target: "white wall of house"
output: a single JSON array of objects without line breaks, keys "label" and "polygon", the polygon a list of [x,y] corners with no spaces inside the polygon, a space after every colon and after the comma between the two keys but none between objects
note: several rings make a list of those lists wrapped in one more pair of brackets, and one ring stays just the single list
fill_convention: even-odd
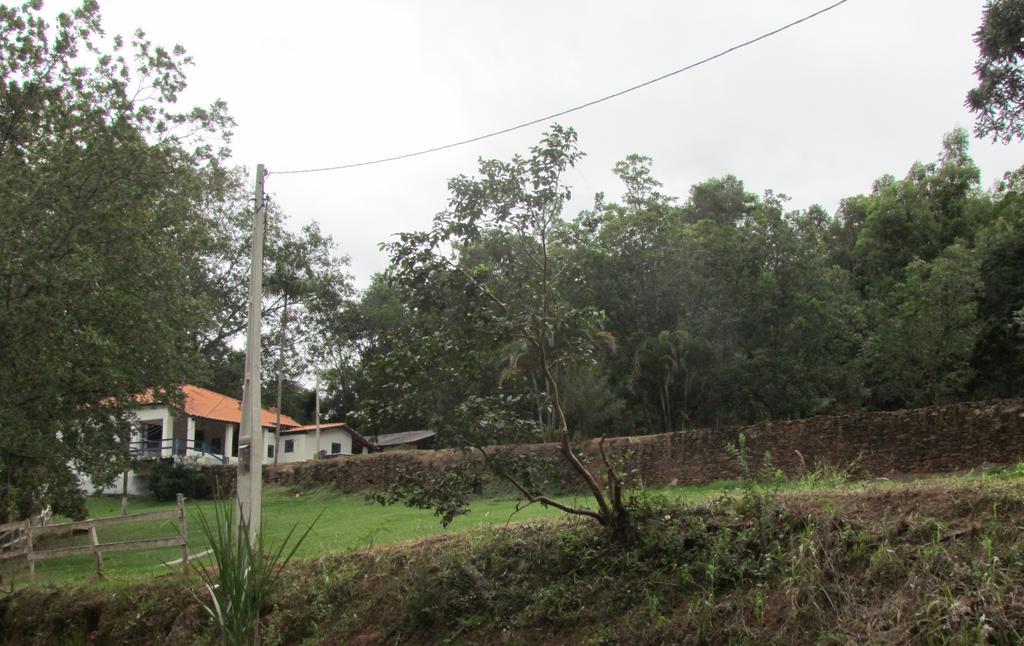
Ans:
[{"label": "white wall of house", "polygon": [[[133,411],[140,424],[132,433],[131,438],[134,448],[138,448],[143,437],[140,431],[145,424],[161,424],[161,438],[160,457],[168,458],[173,456],[172,448],[174,412],[166,407],[139,407]],[[302,433],[282,433],[278,463],[300,462],[314,459],[316,435],[313,430]],[[353,451],[351,434],[343,428],[321,429],[320,438],[320,448],[326,456],[337,455],[351,455]],[[144,477],[134,472],[128,472],[128,494],[133,496],[150,494]],[[273,446],[275,439],[273,429],[264,428],[264,464],[273,464],[273,457],[267,453],[266,447]],[[229,456],[232,451],[232,433],[235,425],[226,424],[223,450]],[[102,493],[118,495],[122,493],[123,481],[119,476],[113,484],[102,489]],[[221,464],[210,455],[202,455],[190,449],[186,455],[198,457],[201,464]],[[83,491],[90,494],[96,491],[95,485],[84,475],[79,477]],[[195,440],[195,421],[190,419],[187,427],[189,440]],[[292,451],[286,451],[286,442],[291,442]],[[237,463],[237,458],[229,457],[228,463]]]},{"label": "white wall of house", "polygon": [[[143,438],[141,431],[144,425],[157,424],[161,426],[160,442],[159,447],[160,457],[166,457],[172,455],[173,419],[173,413],[169,408],[161,406],[150,406],[133,409],[131,413],[137,418],[139,424],[131,431],[130,440],[133,449],[140,449]],[[119,476],[111,485],[100,489],[85,474],[78,474],[81,489],[87,494],[92,494],[98,491],[104,494],[121,494],[124,489],[123,476]],[[144,477],[130,471],[127,475],[127,493],[132,496],[145,495],[149,494]]]},{"label": "white wall of house", "polygon": [[273,454],[269,452],[269,448],[275,446],[275,434],[273,428],[264,428],[263,464],[273,464],[274,460]]},{"label": "white wall of house", "polygon": [[[282,433],[278,458],[278,464],[313,460],[316,449],[316,439],[315,430],[297,433]],[[327,455],[352,455],[352,436],[347,430],[340,428],[322,429],[320,435],[320,449]],[[268,438],[268,445],[273,444],[273,435],[271,432]],[[292,451],[287,450],[289,440],[291,444]]]},{"label": "white wall of house", "polygon": [[[313,437],[303,433],[289,433],[281,435],[279,447],[280,453],[278,457],[278,463],[288,463],[308,460],[312,458],[313,448]],[[292,449],[290,452],[288,448]]]},{"label": "white wall of house", "polygon": [[[326,455],[352,455],[352,437],[348,431],[340,428],[336,428],[325,431],[321,431],[321,437],[320,446]],[[311,442],[315,441],[312,432],[309,435]],[[333,448],[341,448],[337,452]],[[337,443],[338,447],[334,446]]]}]

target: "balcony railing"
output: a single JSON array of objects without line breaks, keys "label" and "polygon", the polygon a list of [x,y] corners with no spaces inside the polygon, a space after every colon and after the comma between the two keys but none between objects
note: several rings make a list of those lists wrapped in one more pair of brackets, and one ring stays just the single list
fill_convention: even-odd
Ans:
[{"label": "balcony railing", "polygon": [[160,440],[145,439],[130,443],[130,451],[133,458],[140,459],[157,459],[170,458],[181,455],[188,456],[208,456],[225,464],[230,460],[227,455],[215,452],[204,441],[182,440],[175,438],[169,438]]}]

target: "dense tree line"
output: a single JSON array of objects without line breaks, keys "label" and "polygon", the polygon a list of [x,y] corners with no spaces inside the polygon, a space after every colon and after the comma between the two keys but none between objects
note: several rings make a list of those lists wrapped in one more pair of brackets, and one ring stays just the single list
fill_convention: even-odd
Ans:
[{"label": "dense tree line", "polygon": [[[527,227],[479,227],[487,212],[516,220],[515,177],[497,171],[540,161],[548,153],[576,160],[575,135],[563,137],[556,154],[542,144],[528,160],[481,161],[479,178],[457,177],[450,182],[450,207],[436,217],[433,231],[406,234],[389,248],[393,263],[363,295],[351,318],[362,354],[346,364],[344,385],[336,388],[358,420],[377,430],[434,427],[446,442],[459,443],[467,429],[494,426],[496,409],[548,432],[565,423],[579,436],[644,433],[849,411],[932,405],[968,399],[1020,396],[1024,386],[1024,169],[1010,170],[995,187],[983,188],[965,130],[949,132],[935,161],[913,164],[904,178],[882,175],[867,194],[845,198],[833,215],[819,206],[794,211],[782,193],[752,194],[736,176],[713,178],[692,186],[684,201],[663,194],[650,158],[632,154],[613,169],[623,184],[618,202],[597,194],[593,207],[573,217],[561,212],[570,190],[555,180],[556,193],[537,196],[556,216],[546,238],[527,237]],[[975,134],[1004,142],[1024,140],[1024,0],[988,0],[976,35],[978,85],[967,94],[966,104],[976,116]],[[528,306],[520,311],[547,335],[541,344],[519,333],[512,310],[488,306],[518,299]],[[543,248],[546,301],[539,302],[536,278],[521,259],[536,256],[537,244]],[[434,237],[454,218],[464,224],[445,230],[450,253],[439,262]],[[557,387],[545,375],[548,351]],[[543,142],[562,131],[556,125]],[[595,342],[578,344],[580,334]]]},{"label": "dense tree line", "polygon": [[[579,435],[646,433],[856,410],[922,406],[975,398],[1020,395],[1024,353],[1024,206],[1019,173],[1011,173],[992,190],[981,187],[978,169],[968,154],[968,133],[956,130],[945,137],[937,160],[913,165],[904,177],[881,176],[869,194],[845,198],[834,215],[817,206],[794,211],[780,193],[752,194],[736,177],[713,178],[693,186],[684,201],[663,194],[649,158],[632,155],[614,168],[624,185],[619,201],[597,195],[593,206],[573,218],[557,217],[545,242],[557,275],[557,300],[547,307],[589,320],[589,335],[603,341],[568,349],[565,329],[551,335],[560,392],[568,424]],[[539,317],[535,278],[522,260],[535,252],[517,231],[464,227],[446,240],[454,253],[443,263],[422,254],[423,232],[408,234],[390,248],[394,262],[363,295],[356,312],[363,326],[362,357],[356,378],[360,421],[376,429],[448,428],[469,402],[487,400],[551,429],[558,423],[538,352],[511,330],[508,312],[494,311],[487,301],[524,299],[526,315]],[[437,221],[496,202],[513,211],[493,173],[502,162],[484,161],[479,177],[451,180],[451,207]],[[577,155],[574,142],[563,153]]]},{"label": "dense tree line", "polygon": [[[570,190],[557,182],[558,192],[536,198],[558,213],[546,238],[526,237],[527,228],[479,227],[486,212],[513,219],[519,204],[513,176],[497,172],[527,161],[481,161],[479,178],[457,177],[450,182],[451,202],[430,231],[406,234],[389,248],[393,265],[375,278],[350,317],[361,354],[346,363],[334,390],[360,421],[377,431],[427,427],[439,430],[444,441],[459,443],[467,429],[495,427],[495,409],[550,432],[564,422],[579,436],[654,432],[848,411],[932,405],[968,399],[1020,396],[1024,387],[1024,167],[1010,171],[992,188],[982,187],[965,130],[949,132],[935,161],[913,164],[904,177],[880,176],[869,194],[848,197],[832,215],[819,206],[794,211],[782,193],[752,194],[736,176],[713,178],[692,186],[684,201],[663,194],[649,158],[634,154],[614,167],[623,184],[618,202],[597,194],[593,207],[573,217],[561,211]],[[1004,142],[1024,140],[1024,0],[989,0],[976,34],[978,83],[965,100],[976,117],[976,135]],[[537,280],[522,258],[535,257],[538,244],[544,246],[544,273],[553,266],[547,302],[539,302]],[[450,253],[440,262],[432,238],[454,218],[464,224],[446,229]],[[519,334],[524,313],[546,336],[546,347]],[[576,160],[575,135],[562,138],[558,155]],[[541,349],[552,355],[558,390],[553,393]],[[516,313],[492,304],[518,301],[528,305]]]}]

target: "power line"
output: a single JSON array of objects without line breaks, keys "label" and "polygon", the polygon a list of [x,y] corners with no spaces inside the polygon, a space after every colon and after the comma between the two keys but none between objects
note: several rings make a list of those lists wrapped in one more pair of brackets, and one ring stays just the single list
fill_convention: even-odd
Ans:
[{"label": "power line", "polygon": [[541,117],[516,125],[470,138],[439,146],[409,153],[359,162],[333,166],[270,172],[266,173],[280,175],[314,173],[341,170],[390,162],[428,154],[476,142],[539,124],[610,100],[653,84],[690,70],[776,35],[828,12],[844,4],[850,0],[840,0],[835,3],[771,31],[736,45],[703,59],[655,78],[602,97]]}]

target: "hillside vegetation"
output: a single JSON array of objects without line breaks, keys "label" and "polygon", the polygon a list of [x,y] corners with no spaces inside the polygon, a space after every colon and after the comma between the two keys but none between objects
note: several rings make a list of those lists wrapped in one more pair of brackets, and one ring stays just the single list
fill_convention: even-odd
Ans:
[{"label": "hillside vegetation", "polygon": [[[263,620],[264,643],[396,644],[401,643],[587,643],[591,644],[740,643],[939,643],[1016,642],[1021,639],[1024,586],[1020,574],[1024,561],[1024,490],[1019,472],[915,482],[828,486],[799,484],[781,494],[761,487],[691,505],[650,494],[632,502],[639,528],[633,536],[614,541],[590,522],[539,523],[428,538],[415,543],[350,552],[294,563]],[[214,638],[213,628],[192,595],[177,579],[171,576],[121,590],[35,588],[0,601],[0,638],[6,643],[200,643]]]}]

